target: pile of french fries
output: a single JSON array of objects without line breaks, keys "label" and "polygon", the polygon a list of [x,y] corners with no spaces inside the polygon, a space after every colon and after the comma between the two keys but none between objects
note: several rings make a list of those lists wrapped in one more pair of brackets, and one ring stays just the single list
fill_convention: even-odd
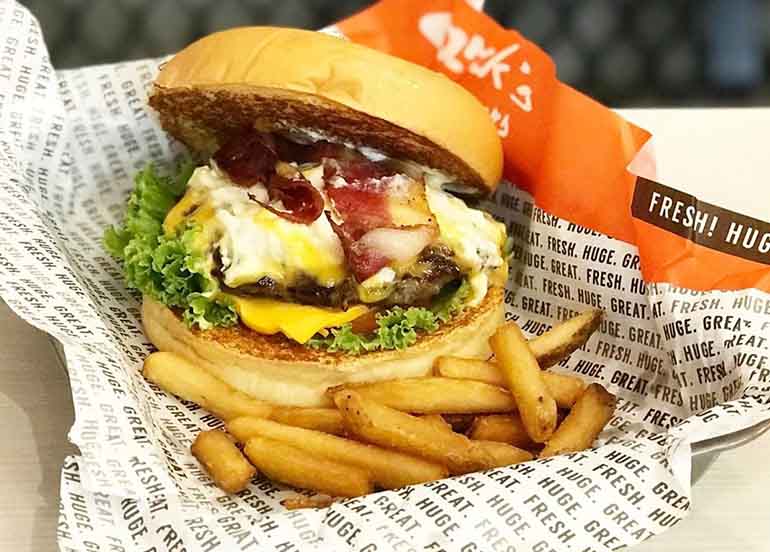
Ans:
[{"label": "pile of french fries", "polygon": [[[143,370],[144,377],[170,393],[197,404],[224,420],[226,429],[200,432],[190,450],[222,490],[233,494],[244,489],[258,471],[274,481],[334,497],[355,497],[380,489],[392,489],[474,471],[510,465],[530,460],[589,448],[614,413],[615,397],[598,384],[587,385],[578,377],[545,371],[583,345],[600,324],[602,311],[589,310],[558,325],[542,335],[528,341],[515,323],[504,324],[490,339],[495,361],[439,357],[432,376],[339,386],[328,389],[330,408],[287,407],[268,404],[235,390],[200,367],[172,353],[158,352],[147,357]],[[327,505],[332,498],[301,496],[284,504],[288,507],[315,507]]]}]

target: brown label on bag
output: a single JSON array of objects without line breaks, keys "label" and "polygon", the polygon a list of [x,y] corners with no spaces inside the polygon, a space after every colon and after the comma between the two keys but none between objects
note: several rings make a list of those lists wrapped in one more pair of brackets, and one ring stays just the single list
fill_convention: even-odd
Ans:
[{"label": "brown label on bag", "polygon": [[717,251],[770,266],[770,224],[766,222],[710,204],[695,197],[646,178],[639,177],[636,184],[632,205],[632,213],[634,217],[682,237],[692,242]]}]

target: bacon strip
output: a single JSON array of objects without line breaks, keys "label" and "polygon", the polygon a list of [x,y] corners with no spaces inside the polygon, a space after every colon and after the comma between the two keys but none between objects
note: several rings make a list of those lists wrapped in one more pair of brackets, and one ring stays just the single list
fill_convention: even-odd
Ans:
[{"label": "bacon strip", "polygon": [[382,189],[375,186],[359,185],[353,183],[345,186],[326,185],[325,190],[328,197],[332,200],[335,210],[342,220],[352,239],[357,240],[371,229],[390,226],[393,222],[388,206],[387,196]]},{"label": "bacon strip", "polygon": [[286,210],[280,210],[256,199],[255,195],[249,194],[249,198],[271,212],[292,222],[304,224],[310,224],[314,221],[323,213],[324,201],[319,191],[309,183],[300,172],[290,178],[275,174],[271,175],[267,189],[270,201],[281,201]]},{"label": "bacon strip", "polygon": [[333,228],[339,237],[350,268],[357,281],[361,282],[375,274],[389,263],[390,259],[375,249],[364,247],[358,243],[364,235],[372,229],[390,226],[392,221],[388,208],[386,195],[379,188],[358,182],[343,186],[326,185],[325,189],[327,196],[331,199],[335,212],[342,221],[333,223]]},{"label": "bacon strip", "polygon": [[276,215],[297,223],[310,224],[323,213],[325,199],[299,171],[275,171],[279,162],[324,163],[325,192],[333,205],[332,225],[342,244],[350,269],[360,283],[394,261],[402,262],[431,242],[437,229],[435,220],[427,205],[423,183],[404,176],[394,176],[397,172],[392,164],[373,162],[354,149],[324,141],[307,144],[299,144],[278,136],[247,130],[233,137],[216,152],[213,160],[240,186],[249,186],[259,183],[265,184],[271,202],[280,201],[285,209],[279,209],[249,197]]},{"label": "bacon strip", "polygon": [[404,262],[405,256],[416,255],[433,240],[438,227],[424,200],[424,190],[420,184],[414,181],[402,182],[399,190],[385,178],[376,176],[347,180],[352,176],[347,172],[346,183],[337,186],[333,181],[324,188],[332,203],[339,221],[333,227],[340,238],[348,263],[357,281],[361,282],[374,275],[381,269],[395,261]]},{"label": "bacon strip", "polygon": [[275,174],[271,176],[268,188],[268,193],[271,200],[278,200],[282,202],[285,208],[291,212],[291,218],[283,215],[290,220],[309,224],[316,220],[324,211],[324,200],[321,194],[301,173],[297,172],[291,179]]},{"label": "bacon strip", "polygon": [[360,238],[364,235],[363,231],[352,224],[338,224],[330,220],[333,229],[339,238],[346,257],[347,263],[357,281],[361,282],[372,276],[389,264],[390,259],[375,249],[363,247],[359,242]]},{"label": "bacon strip", "polygon": [[258,183],[267,183],[269,178],[275,171],[275,164],[279,160],[274,139],[270,134],[262,133],[251,130],[245,130],[233,136],[216,151],[213,158],[219,168],[225,171],[233,182],[244,187],[249,187]]},{"label": "bacon strip", "polygon": [[347,182],[365,185],[373,180],[377,180],[395,173],[384,164],[374,162],[359,154],[358,157],[338,158],[326,158],[324,162],[324,172],[325,178],[330,179],[336,176],[340,176]]},{"label": "bacon strip", "polygon": [[234,136],[218,149],[213,157],[218,166],[238,185],[249,187],[258,183],[265,184],[271,201],[281,201],[286,210],[280,210],[256,199],[253,195],[249,194],[250,198],[273,213],[295,223],[310,224],[322,214],[325,202],[319,191],[314,188],[298,170],[289,177],[276,173],[276,165],[279,161],[278,148],[275,138],[269,134],[248,130]]}]

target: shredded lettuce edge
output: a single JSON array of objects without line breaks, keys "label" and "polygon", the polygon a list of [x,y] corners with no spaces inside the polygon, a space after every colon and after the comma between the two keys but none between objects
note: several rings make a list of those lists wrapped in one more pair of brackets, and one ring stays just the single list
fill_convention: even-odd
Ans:
[{"label": "shredded lettuce edge", "polygon": [[201,228],[195,225],[184,225],[172,235],[165,235],[163,227],[165,216],[183,195],[194,167],[190,161],[182,164],[174,175],[159,175],[151,163],[135,176],[135,185],[129,197],[126,212],[121,225],[107,228],[103,237],[103,244],[107,252],[122,263],[127,286],[168,306],[182,311],[182,318],[188,327],[197,326],[203,330],[218,326],[231,326],[237,323],[238,317],[231,302],[217,293],[219,286],[208,270],[205,253],[196,246]]},{"label": "shredded lettuce edge", "polygon": [[426,334],[436,331],[442,323],[446,323],[462,311],[471,294],[471,287],[467,280],[463,280],[457,288],[449,288],[442,291],[430,308],[420,307],[411,307],[405,308],[396,306],[376,315],[377,327],[371,334],[365,335],[354,332],[350,323],[329,330],[326,336],[317,334],[306,344],[317,349],[324,349],[330,352],[342,352],[356,355],[368,352],[390,350],[403,350],[416,343],[421,334]]},{"label": "shredded lettuce edge", "polygon": [[[103,246],[108,253],[122,263],[127,286],[169,307],[181,310],[183,320],[188,327],[196,326],[204,330],[219,326],[224,327],[236,325],[239,319],[232,301],[218,293],[219,285],[207,270],[205,254],[195,246],[202,228],[187,223],[170,236],[164,233],[163,222],[167,214],[183,195],[194,167],[190,161],[182,164],[174,175],[158,175],[153,164],[149,164],[135,176],[135,185],[129,197],[126,212],[121,225],[107,228],[103,237]],[[317,334],[306,343],[310,347],[351,354],[388,350],[403,350],[416,343],[420,335],[433,332],[460,312],[470,297],[471,289],[466,279],[457,286],[448,286],[437,297],[431,307],[393,307],[377,315],[377,328],[372,334],[364,335],[353,332],[351,323],[327,330],[324,335]]]}]

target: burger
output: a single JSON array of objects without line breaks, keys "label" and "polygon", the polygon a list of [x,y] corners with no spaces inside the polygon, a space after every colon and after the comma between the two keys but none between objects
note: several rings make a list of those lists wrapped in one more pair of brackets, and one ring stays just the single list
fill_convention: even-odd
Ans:
[{"label": "burger", "polygon": [[122,225],[108,229],[103,240],[108,251],[122,263],[127,284],[142,294],[142,323],[153,346],[186,357],[245,394],[281,405],[324,406],[326,388],[340,384],[427,375],[437,356],[489,357],[488,339],[503,320],[503,288],[508,272],[505,225],[467,203],[492,192],[502,176],[502,146],[488,112],[471,93],[441,74],[333,36],[294,29],[251,27],[218,32],[192,44],[163,65],[148,98],[164,129],[187,146],[195,159],[171,175],[160,176],[151,166],[138,173]]}]

